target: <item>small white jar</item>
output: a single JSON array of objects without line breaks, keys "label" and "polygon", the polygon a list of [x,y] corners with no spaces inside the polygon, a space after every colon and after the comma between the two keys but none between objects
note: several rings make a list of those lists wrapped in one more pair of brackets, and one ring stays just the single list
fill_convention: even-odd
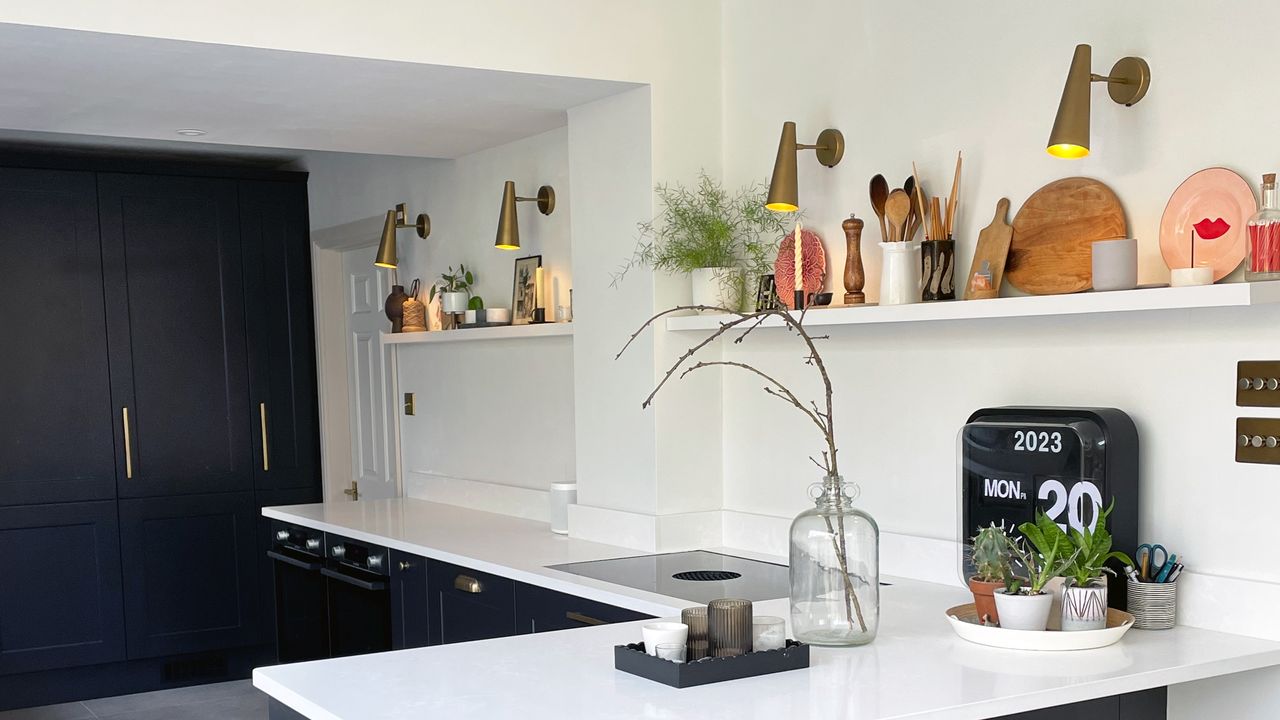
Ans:
[{"label": "small white jar", "polygon": [[922,278],[921,244],[917,241],[909,242],[879,242],[882,253],[882,267],[879,305],[895,305],[921,302]]},{"label": "small white jar", "polygon": [[552,532],[564,535],[568,534],[568,506],[576,503],[576,482],[556,482],[551,484],[550,491],[550,522]]}]

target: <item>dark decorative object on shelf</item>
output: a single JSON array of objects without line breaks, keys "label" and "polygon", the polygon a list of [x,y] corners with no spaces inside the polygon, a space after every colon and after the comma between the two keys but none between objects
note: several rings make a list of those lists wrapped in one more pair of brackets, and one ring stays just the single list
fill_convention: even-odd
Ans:
[{"label": "dark decorative object on shelf", "polygon": [[758,312],[766,310],[778,309],[781,305],[781,302],[777,295],[776,290],[775,275],[771,273],[762,275],[759,278],[754,309]]},{"label": "dark decorative object on shelf", "polygon": [[780,672],[808,668],[810,664],[809,646],[789,639],[785,648],[760,652],[751,652],[733,657],[709,658],[683,663],[678,663],[648,655],[643,643],[615,646],[615,669],[677,688],[683,688]]},{"label": "dark decorative object on shelf", "polygon": [[955,258],[954,253],[954,240],[950,239],[926,240],[922,244],[922,301],[955,300],[954,273]]},{"label": "dark decorative object on shelf", "polygon": [[403,323],[404,303],[409,297],[403,285],[393,285],[392,290],[385,301],[384,308],[387,318],[391,321],[392,327],[392,333],[401,333],[403,330]]}]

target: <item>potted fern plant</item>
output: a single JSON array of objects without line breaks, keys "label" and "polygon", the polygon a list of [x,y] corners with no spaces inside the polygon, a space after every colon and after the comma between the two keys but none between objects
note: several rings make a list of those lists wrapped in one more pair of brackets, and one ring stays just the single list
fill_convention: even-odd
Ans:
[{"label": "potted fern plant", "polygon": [[655,188],[661,210],[656,219],[639,224],[640,238],[632,257],[613,274],[613,285],[619,283],[631,268],[641,266],[672,273],[684,273],[690,276],[693,305],[741,310],[748,278],[755,279],[771,270],[784,229],[784,217],[764,208],[768,188],[760,183],[750,184],[732,194],[705,173],[700,173],[697,185],[691,188],[680,185],[659,185]]},{"label": "potted fern plant", "polygon": [[1021,523],[1017,529],[1024,535],[1022,539],[1009,538],[1007,543],[1013,557],[1027,573],[1025,578],[1014,577],[1012,570],[1006,578],[1006,587],[995,592],[995,600],[1002,628],[1008,629],[1042,631],[1046,629],[1053,602],[1053,594],[1044,590],[1045,586],[1052,579],[1061,575],[1076,559],[1079,553],[1052,519],[1039,509],[1034,522]]},{"label": "potted fern plant", "polygon": [[986,527],[982,527],[972,539],[971,557],[976,573],[967,579],[968,585],[973,595],[978,617],[984,621],[999,624],[999,616],[994,597],[995,590],[1005,587],[1005,578],[1011,575],[1011,557],[1008,534],[1004,526],[993,523]]},{"label": "potted fern plant", "polygon": [[1114,507],[1114,499],[1110,506],[1099,514],[1093,529],[1071,530],[1067,537],[1076,550],[1075,560],[1065,569],[1066,582],[1064,586],[1061,616],[1062,631],[1093,630],[1105,628],[1107,623],[1108,595],[1108,585],[1105,575],[1115,575],[1115,570],[1106,564],[1112,560],[1117,560],[1126,565],[1133,565],[1132,559],[1124,552],[1112,550],[1112,539],[1106,526],[1107,518]]}]

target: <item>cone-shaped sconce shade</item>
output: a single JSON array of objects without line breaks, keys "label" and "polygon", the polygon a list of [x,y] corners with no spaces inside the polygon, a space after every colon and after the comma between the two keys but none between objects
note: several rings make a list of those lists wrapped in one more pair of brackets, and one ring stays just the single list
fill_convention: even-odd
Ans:
[{"label": "cone-shaped sconce shade", "polygon": [[506,181],[504,187],[495,244],[496,249],[515,250],[520,248],[520,244],[516,206],[516,193],[514,181]]},{"label": "cone-shaped sconce shade", "polygon": [[766,204],[767,209],[779,212],[793,212],[798,210],[797,163],[797,155],[796,126],[794,122],[788,121],[784,123],[768,193]]},{"label": "cone-shaped sconce shade", "polygon": [[387,211],[386,217],[376,258],[374,262],[375,266],[396,269],[398,264],[396,238],[396,211]]},{"label": "cone-shaped sconce shade", "polygon": [[1061,98],[1056,118],[1047,146],[1048,153],[1059,158],[1079,158],[1088,155],[1090,146],[1090,133],[1091,49],[1089,45],[1080,44],[1076,48]]}]

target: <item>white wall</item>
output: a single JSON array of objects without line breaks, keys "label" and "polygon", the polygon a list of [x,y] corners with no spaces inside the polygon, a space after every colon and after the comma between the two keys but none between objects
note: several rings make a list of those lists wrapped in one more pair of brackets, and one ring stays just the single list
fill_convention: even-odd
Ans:
[{"label": "white wall", "polygon": [[[414,277],[429,282],[450,266],[465,264],[476,276],[475,292],[491,307],[510,307],[515,258],[542,254],[553,304],[567,304],[571,281],[570,195],[566,128],[561,128],[449,161],[443,160],[326,153],[309,153],[302,162],[311,174],[309,191],[313,229],[340,226],[368,218],[373,240],[382,224],[377,220],[397,202],[408,202],[410,215],[426,211],[432,218],[432,233],[425,241],[408,229],[399,231],[400,282],[407,286]],[[512,500],[476,483],[545,491],[551,482],[569,480],[575,476],[572,342],[564,337],[496,342],[452,343],[398,347],[398,392],[416,394],[417,414],[400,418],[401,454],[407,494],[513,511]],[[557,190],[557,206],[550,216],[541,215],[531,202],[519,204],[522,249],[515,253],[493,247],[503,182],[514,180],[521,195],[532,196],[539,185],[548,184]],[[516,492],[515,513],[545,517],[545,501]]]},{"label": "white wall", "polygon": [[[898,185],[917,161],[926,187],[935,195],[947,192],[957,149],[965,151],[958,266],[967,269],[975,237],[1003,195],[1017,208],[1034,189],[1061,176],[1099,177],[1118,192],[1140,246],[1140,282],[1168,281],[1157,247],[1158,219],[1170,194],[1189,173],[1213,165],[1231,166],[1253,183],[1280,160],[1270,142],[1280,104],[1258,89],[1258,69],[1271,63],[1266,29],[1280,21],[1276,4],[1172,2],[1159,5],[1082,1],[1065,14],[1057,5],[1003,1],[984,4],[982,13],[960,5],[802,0],[788,7],[789,15],[823,18],[841,42],[792,42],[785,52],[760,52],[782,42],[768,1],[724,3],[724,171],[729,184],[767,178],[780,124],[795,119],[805,142],[827,125],[843,129],[848,144],[844,162],[831,171],[802,156],[800,187],[807,225],[825,237],[831,268],[844,267],[842,220],[851,211],[872,219],[863,238],[870,297],[877,296],[879,257],[866,185],[880,171]],[[1280,356],[1279,310],[1261,308],[840,329],[822,348],[836,385],[844,475],[862,484],[864,503],[886,531],[944,538],[956,533],[956,433],[971,410],[999,404],[1110,405],[1132,414],[1142,435],[1141,534],[1182,552],[1194,572],[1264,581],[1253,593],[1227,598],[1216,615],[1238,614],[1280,591],[1280,568],[1255,561],[1240,549],[1269,541],[1268,523],[1247,521],[1241,510],[1280,504],[1274,468],[1233,462],[1234,417],[1269,412],[1234,408],[1234,362]],[[785,518],[804,506],[804,487],[819,478],[805,455],[819,446],[808,426],[749,378],[727,374],[724,392],[725,507],[732,510]],[[1073,46],[1092,42],[1095,71],[1104,72],[1123,54],[1139,54],[1149,61],[1154,77],[1147,98],[1131,109],[1112,104],[1101,86],[1093,89],[1093,154],[1080,162],[1054,159],[1043,152]],[[818,388],[791,340],[773,332],[725,352],[735,360],[761,362],[811,396]],[[1231,38],[1206,55],[1187,44],[1192,37]]]}]

